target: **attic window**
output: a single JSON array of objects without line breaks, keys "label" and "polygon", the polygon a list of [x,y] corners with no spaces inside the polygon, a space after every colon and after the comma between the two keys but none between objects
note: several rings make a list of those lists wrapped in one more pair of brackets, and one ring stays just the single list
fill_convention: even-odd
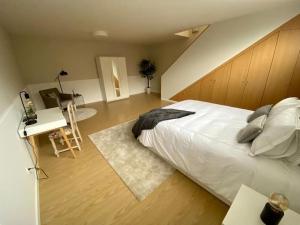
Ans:
[{"label": "attic window", "polygon": [[183,37],[188,38],[189,38],[197,34],[199,34],[199,35],[204,32],[209,25],[202,25],[202,26],[189,29],[175,33],[174,34],[174,35]]}]

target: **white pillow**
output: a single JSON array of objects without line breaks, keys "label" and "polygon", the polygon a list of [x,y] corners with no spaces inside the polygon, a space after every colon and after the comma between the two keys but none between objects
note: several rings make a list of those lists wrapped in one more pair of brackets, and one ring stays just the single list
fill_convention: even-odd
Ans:
[{"label": "white pillow", "polygon": [[300,106],[300,100],[296,97],[291,97],[282,100],[273,106],[269,114],[271,116],[279,113],[289,108],[297,106]]},{"label": "white pillow", "polygon": [[298,149],[297,149],[296,153],[291,156],[287,158],[287,161],[293,165],[298,166],[300,166],[300,117],[298,117],[297,130],[296,136],[297,140]]},{"label": "white pillow", "polygon": [[300,166],[300,152],[299,149],[296,153],[291,156],[287,158],[288,163],[289,163],[295,166]]},{"label": "white pillow", "polygon": [[253,141],[249,154],[252,156],[258,155],[262,155],[266,156],[270,158],[283,158],[288,157],[296,153],[297,149],[299,149],[297,138],[297,128],[298,120],[300,109],[299,107],[290,107],[286,109],[279,112],[277,112],[272,115],[270,114],[265,124],[263,132]]}]

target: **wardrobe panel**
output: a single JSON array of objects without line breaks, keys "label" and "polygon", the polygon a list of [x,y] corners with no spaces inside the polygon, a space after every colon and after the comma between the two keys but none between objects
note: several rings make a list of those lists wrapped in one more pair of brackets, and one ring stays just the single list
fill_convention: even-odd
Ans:
[{"label": "wardrobe panel", "polygon": [[198,81],[196,82],[190,86],[191,87],[187,89],[183,92],[185,92],[185,96],[189,99],[198,100],[199,98],[199,96],[200,82]]},{"label": "wardrobe panel", "polygon": [[278,33],[275,33],[269,38],[260,43],[254,47],[252,56],[250,64],[245,88],[240,107],[253,110],[259,107],[261,102],[270,69],[272,62],[278,37]]},{"label": "wardrobe panel", "polygon": [[199,98],[200,80],[194,83],[187,88],[180,92],[172,98],[172,100],[179,101],[185,100],[187,99],[191,99],[198,100]]},{"label": "wardrobe panel", "polygon": [[291,80],[288,95],[290,97],[299,97],[300,99],[300,53],[299,51],[298,58],[298,59],[294,70],[292,79]]},{"label": "wardrobe panel", "polygon": [[283,25],[280,29],[281,30],[289,30],[300,29],[300,15],[299,15],[295,17]]},{"label": "wardrobe panel", "polygon": [[280,31],[276,48],[273,61],[267,83],[262,102],[263,105],[268,104],[274,104],[279,101],[286,97],[287,97],[289,85],[291,80],[298,57],[299,52],[300,48],[300,30],[284,30]]},{"label": "wardrobe panel", "polygon": [[225,104],[226,97],[229,79],[230,77],[231,63],[228,63],[221,67],[217,70],[212,73],[211,77],[213,80],[213,89],[212,93],[211,102],[219,104]]},{"label": "wardrobe panel", "polygon": [[211,74],[206,76],[200,80],[199,91],[199,100],[204,101],[211,102],[212,100],[213,88],[214,82],[214,78]]},{"label": "wardrobe panel", "polygon": [[174,96],[172,98],[173,101],[181,101],[187,99],[185,95],[184,94],[185,90],[184,90],[180,92]]},{"label": "wardrobe panel", "polygon": [[228,88],[225,104],[230,106],[239,107],[241,106],[241,103],[244,91],[246,85],[247,77],[248,72],[252,54],[253,49],[251,48],[244,53],[233,60],[232,63]]}]

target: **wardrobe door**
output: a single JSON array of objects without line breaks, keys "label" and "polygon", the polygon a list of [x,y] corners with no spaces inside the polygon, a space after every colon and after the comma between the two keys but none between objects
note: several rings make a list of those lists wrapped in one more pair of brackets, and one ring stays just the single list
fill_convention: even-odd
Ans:
[{"label": "wardrobe door", "polygon": [[254,47],[250,64],[245,88],[241,104],[241,108],[250,109],[254,110],[259,107],[262,99],[265,87],[272,62],[278,36],[277,32],[270,37],[260,43]]},{"label": "wardrobe door", "polygon": [[287,97],[289,85],[291,80],[298,57],[299,52],[300,48],[300,30],[284,30],[280,31],[274,57],[269,76],[262,102],[263,105],[268,104],[274,104],[279,101],[286,97]]},{"label": "wardrobe door", "polygon": [[232,63],[229,82],[228,87],[227,95],[225,103],[227,105],[235,107],[241,107],[241,103],[244,91],[246,84],[248,71],[251,59],[252,53],[252,48],[251,48],[241,55],[235,58],[232,62]]},{"label": "wardrobe door", "polygon": [[212,73],[211,77],[213,80],[213,89],[212,93],[211,102],[218,104],[225,104],[226,97],[229,79],[230,75],[231,63],[228,63],[226,64]]},{"label": "wardrobe door", "polygon": [[209,102],[213,101],[212,100],[212,95],[213,91],[214,79],[211,74],[206,76],[200,80],[199,89],[199,100]]},{"label": "wardrobe door", "polygon": [[200,81],[197,81],[182,91],[180,92],[171,99],[177,101],[182,101],[188,99],[198,100],[199,98]]},{"label": "wardrobe door", "polygon": [[185,89],[185,95],[187,96],[187,100],[188,99],[198,100],[199,98],[199,97],[200,81],[196,81],[195,83],[190,86],[186,91]]},{"label": "wardrobe door", "polygon": [[290,97],[296,97],[300,98],[300,53],[299,51],[298,58],[298,59],[294,70],[292,79],[291,80],[288,95]]}]

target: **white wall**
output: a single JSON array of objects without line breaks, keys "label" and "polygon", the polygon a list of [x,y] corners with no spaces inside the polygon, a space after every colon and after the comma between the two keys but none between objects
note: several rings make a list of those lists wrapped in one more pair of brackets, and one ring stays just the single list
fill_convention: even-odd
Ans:
[{"label": "white wall", "polygon": [[202,33],[198,33],[189,38],[179,37],[174,37],[174,39],[168,40],[167,40],[163,42],[152,44],[147,46],[148,50],[149,58],[154,61],[155,64],[157,69],[154,78],[151,82],[151,89],[155,92],[156,92],[160,93],[161,87],[161,77],[162,75],[176,60],[194,40],[198,38],[198,37]]},{"label": "white wall", "polygon": [[55,78],[63,67],[70,74],[64,78],[65,81],[76,80],[96,79],[98,77],[96,65],[96,57],[101,56],[122,56],[126,58],[127,70],[128,76],[134,76],[139,75],[139,70],[138,65],[141,59],[148,56],[147,49],[145,46],[141,45],[116,42],[110,41],[105,39],[101,40],[81,40],[55,39],[32,37],[15,36],[13,39],[13,43],[18,63],[26,84],[53,82]]},{"label": "white wall", "polygon": [[19,76],[18,71],[10,43],[9,37],[5,31],[0,27],[0,135],[0,178],[1,182],[0,189],[0,224],[5,225],[35,225],[39,224],[38,183],[34,174],[28,174],[25,169],[34,166],[29,153],[30,148],[26,146],[24,140],[20,139],[17,133],[17,129],[20,121],[22,109],[18,94],[25,86]]},{"label": "white wall", "polygon": [[[136,94],[145,92],[146,84],[146,80],[140,77],[138,65],[141,59],[148,57],[148,48],[142,45],[114,42],[107,40],[74,40],[54,39],[34,37],[24,37],[14,36],[13,43],[16,54],[17,60],[20,70],[28,89],[31,93],[37,109],[43,108],[43,104],[39,95],[38,91],[44,89],[53,87],[57,87],[57,82],[53,81],[62,68],[70,74],[62,78],[65,92],[70,94],[73,89],[84,96],[86,103],[89,103],[103,100],[100,89],[96,64],[96,57],[101,55],[106,56],[125,56],[126,62],[130,94]],[[156,79],[152,81],[153,91],[160,92],[160,79]]]},{"label": "white wall", "polygon": [[176,61],[162,76],[161,83],[161,94],[163,99],[168,99],[210,72],[260,39],[290,19],[295,16],[300,12],[300,4],[292,4],[285,7],[270,10],[217,23],[210,26]]},{"label": "white wall", "polygon": [[[62,82],[62,85],[64,93],[70,93],[74,90],[75,93],[79,93],[83,95],[84,97],[85,103],[90,103],[94,102],[101,101],[103,100],[98,79],[90,79],[86,80],[82,80],[68,81]],[[32,99],[37,110],[45,108],[44,107],[44,105],[40,96],[39,91],[42,90],[55,87],[59,89],[60,90],[59,86],[57,82],[46,82],[48,83],[31,84],[27,85],[28,92],[29,92]]]}]

